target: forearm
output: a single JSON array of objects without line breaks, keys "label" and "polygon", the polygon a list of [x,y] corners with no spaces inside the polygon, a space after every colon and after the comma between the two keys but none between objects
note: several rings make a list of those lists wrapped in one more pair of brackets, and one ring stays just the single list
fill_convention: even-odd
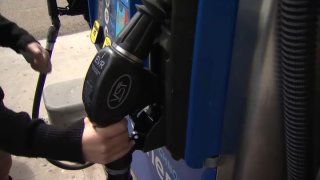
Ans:
[{"label": "forearm", "polygon": [[84,123],[81,121],[68,128],[63,128],[51,125],[47,125],[44,121],[39,119],[32,121],[28,114],[23,112],[17,113],[6,108],[1,101],[0,104],[0,148],[14,155],[32,157],[42,157],[52,159],[83,162],[82,149],[81,143]]},{"label": "forearm", "polygon": [[33,136],[32,134],[33,140],[30,147],[30,155],[33,156],[44,157],[50,159],[60,160],[64,160],[78,162],[84,162],[82,151],[82,136],[84,127],[83,120],[81,120],[66,128],[58,127],[53,125],[49,125],[44,123],[39,123],[35,128]]},{"label": "forearm", "polygon": [[28,43],[36,41],[34,37],[30,35],[27,31],[21,28],[11,21],[7,19],[3,16],[0,13],[0,35],[1,33],[0,40],[0,46],[7,47],[9,47],[19,53],[19,50],[24,49]]}]

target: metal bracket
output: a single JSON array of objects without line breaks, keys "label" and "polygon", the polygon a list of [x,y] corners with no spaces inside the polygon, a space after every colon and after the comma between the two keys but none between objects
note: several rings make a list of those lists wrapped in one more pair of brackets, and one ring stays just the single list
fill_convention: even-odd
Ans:
[{"label": "metal bracket", "polygon": [[207,158],[204,162],[204,167],[211,168],[217,168],[219,164],[220,160],[219,156],[215,157]]}]

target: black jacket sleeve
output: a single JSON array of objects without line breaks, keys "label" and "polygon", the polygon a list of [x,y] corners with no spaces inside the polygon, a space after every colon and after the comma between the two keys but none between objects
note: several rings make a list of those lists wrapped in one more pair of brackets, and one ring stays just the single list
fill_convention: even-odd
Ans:
[{"label": "black jacket sleeve", "polygon": [[7,47],[9,47],[19,53],[19,50],[24,50],[27,44],[31,42],[37,42],[36,39],[25,30],[21,28],[14,23],[7,19],[3,16],[0,13],[0,46]]},{"label": "black jacket sleeve", "polygon": [[9,153],[20,156],[33,157],[41,157],[50,159],[71,161],[78,162],[83,162],[82,149],[82,136],[84,125],[82,120],[67,128],[64,128],[46,124],[43,120],[39,119],[32,120],[26,112],[15,112],[5,107],[3,102],[4,94],[0,86],[0,149],[7,151]]}]

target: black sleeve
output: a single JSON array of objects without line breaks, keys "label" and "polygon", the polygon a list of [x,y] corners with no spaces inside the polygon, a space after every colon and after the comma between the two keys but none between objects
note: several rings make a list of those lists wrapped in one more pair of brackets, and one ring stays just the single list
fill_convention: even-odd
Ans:
[{"label": "black sleeve", "polygon": [[24,50],[27,44],[31,42],[37,42],[36,39],[25,30],[21,28],[16,24],[7,19],[3,16],[0,13],[0,46],[7,47],[9,47],[19,53],[19,50]]},{"label": "black sleeve", "polygon": [[67,128],[63,128],[47,124],[41,119],[32,120],[27,113],[23,112],[17,113],[5,107],[3,103],[3,92],[0,86],[0,148],[10,153],[18,156],[35,157],[41,157],[50,159],[71,161],[78,162],[83,162],[82,149],[82,136],[84,125],[82,120]]}]

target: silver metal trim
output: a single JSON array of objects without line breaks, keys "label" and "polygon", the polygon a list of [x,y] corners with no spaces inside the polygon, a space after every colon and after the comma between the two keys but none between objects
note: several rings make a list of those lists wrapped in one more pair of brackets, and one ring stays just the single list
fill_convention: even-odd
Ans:
[{"label": "silver metal trim", "polygon": [[213,168],[214,168],[218,167],[219,161],[219,157],[215,157],[213,158],[207,158],[204,163],[204,167]]},{"label": "silver metal trim", "polygon": [[51,43],[47,42],[46,45],[46,49],[52,51],[54,47],[54,43]]},{"label": "silver metal trim", "polygon": [[112,48],[122,55],[135,63],[139,63],[142,64],[143,62],[143,60],[142,60],[129,52],[124,49],[115,43],[113,43],[112,46]]}]

